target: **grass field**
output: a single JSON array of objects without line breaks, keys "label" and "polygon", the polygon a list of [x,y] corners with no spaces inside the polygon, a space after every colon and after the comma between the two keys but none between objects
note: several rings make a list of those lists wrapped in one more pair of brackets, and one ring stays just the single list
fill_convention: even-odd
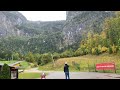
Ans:
[{"label": "grass field", "polygon": [[[103,54],[98,56],[94,55],[86,55],[77,57],[65,58],[59,59],[56,61],[55,62],[55,66],[53,66],[53,63],[50,63],[43,66],[39,66],[39,70],[47,70],[45,71],[49,70],[62,71],[63,71],[63,69],[65,61],[67,61],[70,67],[70,71],[87,71],[94,72],[95,70],[95,64],[105,62],[115,62],[116,66],[116,69],[117,73],[120,73],[120,56],[117,55]],[[106,70],[108,71],[105,71],[106,72],[114,72],[110,70]],[[77,63],[77,66],[73,64],[73,62]],[[80,67],[80,70],[76,68],[79,67]],[[103,72],[103,71],[99,71],[99,72]]]},{"label": "grass field", "polygon": [[41,74],[42,73],[19,73],[19,79],[33,79],[40,78]]},{"label": "grass field", "polygon": [[12,64],[13,63],[18,62],[16,60],[12,60],[10,61],[0,61],[0,63]]},{"label": "grass field", "polygon": [[20,63],[22,65],[20,66],[26,69],[30,68],[29,65],[29,63],[25,61],[24,61]]}]

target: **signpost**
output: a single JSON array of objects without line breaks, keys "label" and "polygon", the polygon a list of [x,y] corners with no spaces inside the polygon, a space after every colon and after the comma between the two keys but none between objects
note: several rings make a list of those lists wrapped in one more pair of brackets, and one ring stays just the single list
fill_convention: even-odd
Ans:
[{"label": "signpost", "polygon": [[100,64],[96,64],[96,70],[114,70],[116,74],[116,72],[115,63],[98,63]]}]

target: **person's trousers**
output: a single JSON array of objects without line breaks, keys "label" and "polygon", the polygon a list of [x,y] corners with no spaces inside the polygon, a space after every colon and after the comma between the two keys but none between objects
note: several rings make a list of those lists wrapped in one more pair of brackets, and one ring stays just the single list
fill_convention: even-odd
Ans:
[{"label": "person's trousers", "polygon": [[65,75],[66,79],[70,79],[69,72],[65,72]]}]

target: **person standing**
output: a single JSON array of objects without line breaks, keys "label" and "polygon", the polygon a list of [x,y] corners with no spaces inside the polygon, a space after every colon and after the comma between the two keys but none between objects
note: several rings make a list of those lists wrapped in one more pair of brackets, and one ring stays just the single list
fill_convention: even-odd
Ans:
[{"label": "person standing", "polygon": [[67,62],[65,62],[64,69],[64,71],[66,79],[70,79],[69,72],[69,64],[68,66]]}]

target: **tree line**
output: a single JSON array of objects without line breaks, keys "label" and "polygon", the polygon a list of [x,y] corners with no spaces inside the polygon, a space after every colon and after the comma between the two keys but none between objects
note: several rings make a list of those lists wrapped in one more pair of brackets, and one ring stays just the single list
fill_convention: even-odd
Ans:
[{"label": "tree line", "polygon": [[[76,44],[59,50],[59,46],[58,42],[60,42],[62,46],[63,39],[62,41],[62,35],[60,32],[50,33],[45,34],[42,36],[31,38],[26,39],[22,38],[21,39],[15,38],[13,38],[1,39],[0,48],[0,56],[1,60],[26,60],[26,61],[35,63],[38,65],[44,65],[60,58],[71,57],[85,55],[90,54],[94,55],[98,55],[104,53],[115,54],[119,54],[120,52],[120,12],[117,11],[115,14],[116,14],[114,17],[106,18],[103,24],[103,27],[101,32],[94,32],[94,30],[87,33],[87,35],[82,36],[82,40],[79,42]],[[79,47],[78,44],[79,43]]]}]

